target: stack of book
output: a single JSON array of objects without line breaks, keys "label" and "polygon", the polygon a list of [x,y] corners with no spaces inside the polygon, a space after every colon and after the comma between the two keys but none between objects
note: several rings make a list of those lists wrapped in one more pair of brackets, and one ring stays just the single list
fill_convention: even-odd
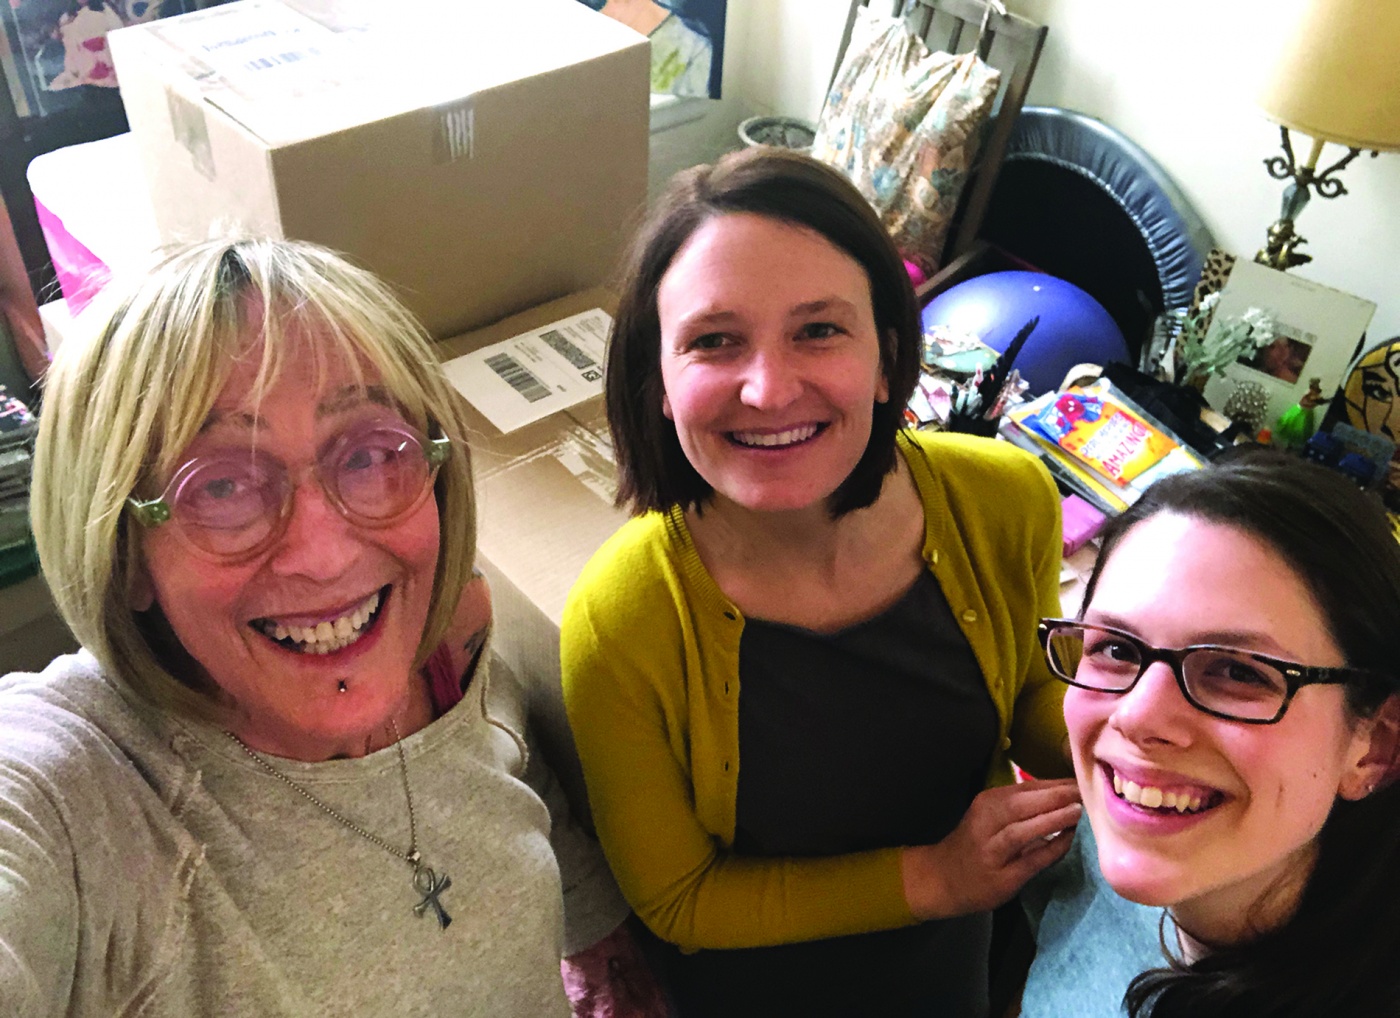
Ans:
[{"label": "stack of book", "polygon": [[0,552],[29,544],[30,538],[28,510],[33,442],[38,421],[25,404],[0,385]]},{"label": "stack of book", "polygon": [[1131,505],[1154,480],[1171,473],[1203,467],[1202,458],[1104,378],[1090,385],[1051,392],[1007,411],[1002,430],[1004,437],[1040,456],[1058,482],[1109,515],[1119,513]]}]

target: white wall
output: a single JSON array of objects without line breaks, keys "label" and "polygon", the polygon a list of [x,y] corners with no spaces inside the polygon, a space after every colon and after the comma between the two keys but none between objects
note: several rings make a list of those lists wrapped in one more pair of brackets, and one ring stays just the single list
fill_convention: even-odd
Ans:
[{"label": "white wall", "polygon": [[[1008,0],[1011,10],[1051,26],[1028,102],[1076,109],[1102,119],[1148,150],[1187,193],[1223,248],[1250,258],[1263,243],[1266,227],[1276,218],[1283,184],[1269,177],[1261,161],[1278,152],[1278,129],[1264,120],[1252,101],[1275,35],[1288,24],[1291,0]],[[816,118],[828,82],[848,0],[730,0],[724,100],[693,126],[689,136],[654,139],[653,188],[674,168],[710,159],[733,144],[733,126],[746,114],[772,112]],[[1379,307],[1369,334],[1373,341],[1400,334],[1400,152],[1374,158],[1364,155],[1342,173],[1349,193],[1331,201],[1315,198],[1298,222],[1314,261],[1292,272],[1375,301]],[[1339,159],[1343,150],[1328,145],[1323,164]],[[1305,153],[1309,142],[1297,139],[1295,147]]]}]

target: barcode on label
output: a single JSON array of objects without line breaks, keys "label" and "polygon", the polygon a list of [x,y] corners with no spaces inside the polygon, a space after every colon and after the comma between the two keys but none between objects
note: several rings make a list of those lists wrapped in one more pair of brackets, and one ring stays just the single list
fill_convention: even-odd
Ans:
[{"label": "barcode on label", "polygon": [[532,373],[509,355],[503,353],[486,357],[485,364],[530,403],[535,403],[550,396],[550,390]]},{"label": "barcode on label", "polygon": [[573,366],[581,371],[597,366],[597,362],[558,331],[551,330],[542,333],[540,338],[553,349],[568,360]]},{"label": "barcode on label", "polygon": [[257,71],[288,64],[296,63],[313,56],[319,55],[317,50],[311,49],[304,51],[291,51],[279,54],[271,54],[258,57],[245,63],[245,67],[251,71]]}]

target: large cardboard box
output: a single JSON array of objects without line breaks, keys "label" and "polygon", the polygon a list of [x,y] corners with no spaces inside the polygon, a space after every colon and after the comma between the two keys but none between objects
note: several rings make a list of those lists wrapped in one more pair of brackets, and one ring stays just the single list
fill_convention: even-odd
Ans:
[{"label": "large cardboard box", "polygon": [[649,47],[644,37],[572,0],[395,0],[241,0],[235,3],[119,31],[109,37],[129,120],[139,147],[160,235],[169,244],[232,229],[316,241],[344,252],[392,283],[434,336],[450,336],[603,281],[613,269],[629,222],[644,204],[647,186]]},{"label": "large cardboard box", "polygon": [[[495,609],[494,648],[531,692],[531,712],[545,751],[577,815],[588,825],[590,821],[582,775],[562,704],[559,657],[559,629],[568,592],[591,555],[627,520],[627,513],[614,507],[615,479],[603,400],[597,397],[505,434],[478,412],[469,412],[478,515],[478,562],[491,585]],[[448,360],[596,307],[612,314],[616,299],[608,290],[594,289],[545,304],[481,330],[439,343],[441,358]]]}]

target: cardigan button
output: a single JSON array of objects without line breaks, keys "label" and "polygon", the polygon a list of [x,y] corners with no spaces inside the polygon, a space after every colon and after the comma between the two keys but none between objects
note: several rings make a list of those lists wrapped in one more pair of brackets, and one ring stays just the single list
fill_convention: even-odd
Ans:
[{"label": "cardigan button", "polygon": [[978,615],[976,611],[971,609],[968,609],[963,612],[961,617],[964,622],[972,623],[977,621]]},{"label": "cardigan button", "polygon": [[1000,747],[1003,750],[1009,750],[1012,744],[1010,737],[1004,735],[1001,740]]}]

